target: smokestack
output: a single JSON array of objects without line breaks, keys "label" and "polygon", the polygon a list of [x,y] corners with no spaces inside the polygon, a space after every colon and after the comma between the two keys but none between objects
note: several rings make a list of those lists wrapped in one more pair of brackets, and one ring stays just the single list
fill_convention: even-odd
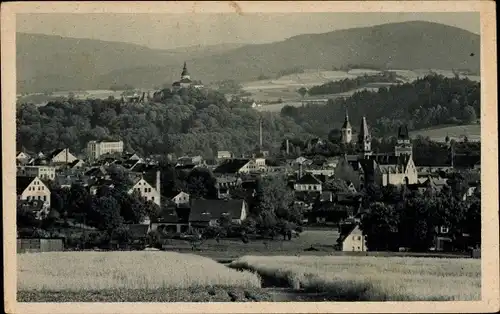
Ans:
[{"label": "smokestack", "polygon": [[159,196],[158,198],[158,202],[157,203],[161,210],[161,174],[160,170],[157,170],[156,173],[156,185],[155,187],[158,192]]},{"label": "smokestack", "polygon": [[262,152],[263,145],[262,130],[262,119],[259,119],[259,143],[260,151]]},{"label": "smokestack", "polygon": [[66,166],[68,163],[68,148],[66,148],[65,151],[66,152],[65,154],[66,162]]},{"label": "smokestack", "polygon": [[289,139],[286,139],[286,154],[289,155]]},{"label": "smokestack", "polygon": [[302,163],[300,163],[299,166],[298,179],[300,179],[302,177],[303,167]]}]

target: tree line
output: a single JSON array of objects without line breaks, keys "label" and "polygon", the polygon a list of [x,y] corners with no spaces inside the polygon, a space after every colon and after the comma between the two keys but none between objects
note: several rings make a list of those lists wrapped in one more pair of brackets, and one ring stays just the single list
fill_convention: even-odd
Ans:
[{"label": "tree line", "polygon": [[358,77],[351,79],[347,78],[342,80],[336,81],[332,81],[319,85],[311,87],[307,92],[310,96],[317,95],[335,94],[348,92],[356,89],[361,88],[371,83],[395,83],[400,82],[396,73],[388,71],[385,71],[379,74],[358,76]]},{"label": "tree line", "polygon": [[372,189],[369,196],[370,200],[368,211],[361,220],[361,229],[366,237],[367,245],[370,251],[397,251],[401,246],[415,252],[426,252],[435,245],[435,237],[439,235],[443,237],[447,237],[452,240],[451,245],[448,249],[459,251],[467,251],[470,247],[474,248],[481,244],[481,194],[478,186],[472,196],[462,199],[468,188],[468,182],[460,173],[451,176],[448,180],[448,184],[440,191],[427,190],[423,192],[415,191],[410,191],[404,188],[400,191],[391,185],[382,189]]},{"label": "tree line", "polygon": [[230,150],[237,154],[245,153],[258,147],[259,118],[263,118],[263,141],[270,148],[288,133],[301,134],[305,131],[290,118],[277,116],[270,113],[260,113],[237,101],[228,102],[222,93],[215,91],[190,88],[177,91],[165,89],[156,101],[143,104],[123,103],[119,100],[111,99],[104,100],[94,99],[81,100],[71,99],[52,101],[45,106],[37,107],[31,104],[23,104],[17,108],[16,117],[17,143],[34,152],[51,150],[67,146],[74,153],[83,152],[87,142],[93,140],[120,139],[124,141],[126,150],[146,155],[172,153],[178,155],[199,154],[212,159],[218,150]]},{"label": "tree line", "polygon": [[369,123],[372,134],[376,136],[383,136],[395,134],[399,125],[406,124],[410,130],[426,128],[446,124],[464,124],[475,123],[480,115],[480,83],[471,81],[467,78],[448,78],[433,74],[409,83],[400,84],[389,87],[383,87],[376,91],[360,91],[347,98],[330,99],[326,106],[308,105],[301,107],[284,106],[281,111],[281,116],[290,117],[308,133],[323,137],[327,137],[330,131],[336,128],[340,129],[343,121],[347,109],[354,133],[358,131],[359,122],[364,115]]}]

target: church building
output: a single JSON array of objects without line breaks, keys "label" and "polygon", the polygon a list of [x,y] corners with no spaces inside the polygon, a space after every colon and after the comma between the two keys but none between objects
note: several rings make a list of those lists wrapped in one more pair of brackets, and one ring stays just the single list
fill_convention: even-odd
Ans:
[{"label": "church building", "polygon": [[[412,158],[412,146],[408,134],[408,130],[406,126],[401,126],[398,131],[398,141],[393,154],[373,154],[371,148],[371,141],[372,139],[365,116],[363,117],[361,123],[357,144],[358,155],[344,155],[339,161],[335,170],[335,177],[353,183],[357,190],[363,190],[367,185],[372,183],[382,187],[390,184],[398,186],[410,184],[414,184],[418,182],[418,173]],[[342,130],[342,140],[346,139],[347,131],[350,126],[346,113],[346,121]]]},{"label": "church building", "polygon": [[200,83],[192,80],[187,68],[186,62],[184,62],[183,70],[182,71],[180,80],[175,82],[171,85],[173,90],[177,90],[183,88],[188,88],[192,86],[192,87],[197,88],[203,88],[203,85]]},{"label": "church building", "polygon": [[341,129],[341,143],[346,144],[350,144],[352,140],[352,128],[349,119],[348,114],[346,109],[345,121]]}]

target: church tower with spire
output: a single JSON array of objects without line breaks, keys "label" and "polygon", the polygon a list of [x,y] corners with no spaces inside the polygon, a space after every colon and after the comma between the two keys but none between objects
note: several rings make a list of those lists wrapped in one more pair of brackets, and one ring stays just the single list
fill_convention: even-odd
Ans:
[{"label": "church tower with spire", "polygon": [[181,81],[184,80],[190,80],[190,75],[187,69],[187,65],[185,61],[184,63],[183,70],[181,74]]},{"label": "church tower with spire", "polygon": [[193,85],[193,83],[190,77],[190,75],[187,69],[187,65],[185,61],[183,67],[183,69],[181,74],[181,78],[180,80],[175,82],[172,84],[172,88],[175,90],[177,90],[181,88],[188,88]]},{"label": "church tower with spire", "polygon": [[365,117],[363,115],[360,128],[358,136],[358,149],[361,158],[365,158],[368,156],[372,155],[371,146],[371,139],[372,141],[371,135],[368,128],[367,122]]},{"label": "church tower with spire", "polygon": [[348,113],[346,108],[345,120],[343,125],[341,129],[341,143],[346,144],[347,144],[351,143],[352,139],[352,128],[350,123]]}]

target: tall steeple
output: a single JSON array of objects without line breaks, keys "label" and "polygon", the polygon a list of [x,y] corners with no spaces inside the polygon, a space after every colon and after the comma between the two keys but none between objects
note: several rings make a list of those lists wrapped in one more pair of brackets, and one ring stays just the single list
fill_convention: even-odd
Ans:
[{"label": "tall steeple", "polygon": [[352,140],[352,128],[349,119],[347,108],[346,107],[345,119],[344,123],[341,129],[341,142],[345,144],[347,144],[351,142]]},{"label": "tall steeple", "polygon": [[363,115],[362,119],[360,129],[358,136],[358,148],[362,157],[365,157],[371,155],[371,140],[372,140],[368,127],[367,122],[365,117]]},{"label": "tall steeple", "polygon": [[184,63],[183,70],[181,75],[181,79],[187,79],[185,78],[189,79],[190,77],[189,73],[187,69],[187,65],[185,61]]}]

